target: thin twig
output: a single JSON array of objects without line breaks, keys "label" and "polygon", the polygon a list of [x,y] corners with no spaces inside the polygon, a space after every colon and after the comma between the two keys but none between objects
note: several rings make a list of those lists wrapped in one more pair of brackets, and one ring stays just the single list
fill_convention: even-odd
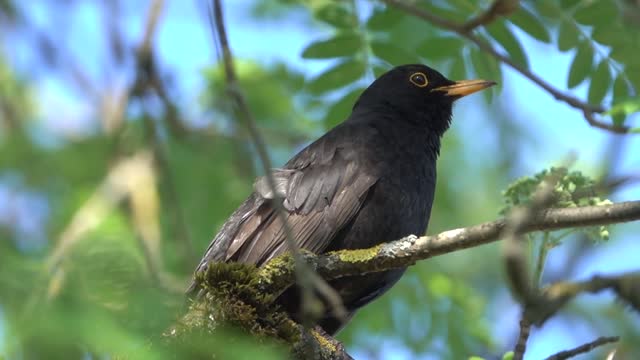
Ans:
[{"label": "thin twig", "polygon": [[164,0],[154,0],[151,4],[145,22],[143,35],[139,45],[135,48],[135,78],[130,86],[123,93],[119,95],[115,107],[114,114],[109,120],[113,123],[103,125],[107,131],[114,131],[120,129],[120,125],[124,123],[125,114],[129,104],[131,97],[141,93],[141,89],[148,87],[148,82],[145,74],[149,73],[148,68],[152,58],[152,46],[154,37],[161,14],[164,7]]},{"label": "thin twig", "polygon": [[622,300],[632,308],[640,313],[640,271],[636,271],[614,276],[594,276],[590,279],[584,281],[572,282],[558,282],[551,285],[544,289],[535,304],[531,304],[525,311],[526,315],[530,322],[539,326],[563,307],[566,303],[582,293],[596,293],[605,290],[613,290],[621,301]]},{"label": "thin twig", "polygon": [[519,323],[519,333],[517,341],[514,347],[513,356],[513,360],[522,360],[526,351],[527,342],[529,338],[531,325],[524,316],[524,314]]},{"label": "thin twig", "polygon": [[545,360],[563,360],[571,358],[581,354],[589,352],[598,347],[610,343],[619,342],[619,336],[613,336],[611,337],[601,337],[591,342],[584,344],[573,349],[559,352],[546,358]]},{"label": "thin twig", "polygon": [[184,263],[187,268],[191,267],[193,263],[197,261],[197,257],[187,222],[185,214],[174,178],[170,163],[162,142],[158,137],[158,132],[155,122],[147,113],[142,117],[147,128],[148,138],[154,154],[154,158],[159,169],[166,188],[166,194],[169,204],[169,211],[173,214],[172,218],[175,223],[176,232],[175,237],[183,246],[185,254],[184,259]]},{"label": "thin twig", "polygon": [[632,128],[628,126],[624,125],[620,125],[608,124],[596,119],[594,111],[589,111],[589,109],[583,109],[583,114],[588,123],[592,126],[598,128],[612,132],[616,134],[624,134],[629,133]]},{"label": "thin twig", "polygon": [[272,173],[273,167],[267,152],[266,146],[239,85],[234,67],[232,50],[229,44],[225,26],[221,0],[212,0],[213,22],[215,26],[215,30],[221,49],[227,84],[228,93],[233,99],[236,105],[235,109],[240,119],[247,128],[258,153],[270,191],[274,194],[275,199],[272,203],[285,232],[285,238],[289,249],[295,258],[296,276],[296,282],[301,289],[303,314],[310,314],[306,306],[311,305],[315,297],[314,289],[320,291],[323,296],[328,299],[330,304],[334,304],[333,312],[340,318],[346,318],[346,313],[340,297],[330,286],[319,286],[315,283],[322,280],[313,274],[313,270],[304,262],[287,220],[286,212],[279,197],[275,180]]},{"label": "thin twig", "polygon": [[478,27],[487,25],[501,16],[506,16],[516,11],[519,7],[519,0],[495,0],[488,9],[464,23],[462,27],[465,31],[469,32]]},{"label": "thin twig", "polygon": [[399,0],[382,0],[383,2],[408,14],[422,19],[440,28],[454,32],[472,42],[481,50],[487,53],[503,63],[509,66],[542,88],[558,100],[562,101],[573,107],[582,111],[588,123],[593,126],[615,133],[628,133],[631,128],[601,122],[594,118],[594,113],[603,113],[607,110],[601,105],[592,105],[557,89],[537,75],[526,68],[514,62],[507,56],[500,53],[489,43],[466,28],[464,24],[459,24],[446,19],[441,18],[414,5],[405,1]]},{"label": "thin twig", "polygon": [[164,0],[156,0],[152,2],[147,19],[144,30],[143,37],[141,44],[138,49],[138,52],[150,53],[151,49],[152,41],[154,37],[155,32],[161,14],[164,7]]}]

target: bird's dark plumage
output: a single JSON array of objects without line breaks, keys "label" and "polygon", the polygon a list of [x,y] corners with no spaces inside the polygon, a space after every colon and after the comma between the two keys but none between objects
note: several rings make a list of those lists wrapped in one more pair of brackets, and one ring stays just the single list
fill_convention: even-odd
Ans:
[{"label": "bird's dark plumage", "polygon": [[[423,65],[405,65],[394,68],[373,82],[361,95],[347,119],[293,157],[284,167],[273,171],[279,197],[283,198],[289,224],[296,242],[301,248],[317,253],[341,249],[365,248],[413,234],[423,234],[426,230],[433,200],[436,180],[436,161],[440,148],[440,138],[450,125],[453,100],[490,86],[491,82],[477,80],[456,82],[447,79],[435,70]],[[202,272],[210,263],[235,261],[260,265],[288,250],[283,227],[270,203],[275,197],[264,178],[259,178],[254,185],[254,193],[233,213],[213,240],[196,270]],[[343,278],[330,283],[342,297],[344,305],[351,314],[383,293],[399,279],[404,269]],[[278,301],[289,311],[295,314],[298,304],[297,291],[290,289]],[[343,324],[328,314],[319,323],[327,333],[334,334]],[[199,284],[193,283],[189,291],[196,291]]]}]

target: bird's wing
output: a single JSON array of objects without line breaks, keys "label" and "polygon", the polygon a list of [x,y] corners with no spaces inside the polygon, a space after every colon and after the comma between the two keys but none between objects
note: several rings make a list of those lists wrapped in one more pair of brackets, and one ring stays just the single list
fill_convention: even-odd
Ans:
[{"label": "bird's wing", "polygon": [[[361,208],[371,187],[376,183],[377,177],[366,172],[362,159],[358,159],[352,146],[340,146],[334,137],[324,137],[301,152],[288,162],[283,169],[274,169],[273,176],[279,197],[283,199],[286,220],[299,247],[314,252],[321,252],[326,249],[334,238],[355,216]],[[196,271],[203,271],[210,262],[235,261],[260,265],[287,250],[286,235],[279,217],[272,204],[275,197],[265,178],[259,178],[254,185],[255,192],[236,210],[223,226],[210,245]]]}]

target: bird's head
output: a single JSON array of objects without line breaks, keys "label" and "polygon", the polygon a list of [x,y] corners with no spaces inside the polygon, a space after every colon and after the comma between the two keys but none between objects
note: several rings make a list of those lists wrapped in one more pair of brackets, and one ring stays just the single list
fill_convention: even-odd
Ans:
[{"label": "bird's head", "polygon": [[496,82],[483,80],[471,80],[453,81],[448,79],[437,71],[427,66],[419,64],[411,64],[396,67],[385,73],[373,82],[362,94],[354,107],[354,111],[369,109],[394,112],[400,115],[399,119],[416,123],[426,127],[441,135],[448,129],[451,119],[453,101],[491,86]]}]

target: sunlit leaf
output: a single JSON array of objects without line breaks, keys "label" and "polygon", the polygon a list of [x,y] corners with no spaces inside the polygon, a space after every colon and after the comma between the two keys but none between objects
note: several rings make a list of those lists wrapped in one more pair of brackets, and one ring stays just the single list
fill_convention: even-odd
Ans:
[{"label": "sunlit leaf", "polygon": [[607,113],[612,116],[613,122],[616,125],[623,125],[625,120],[629,115],[640,112],[640,97],[636,97],[618,102],[615,103]]}]

